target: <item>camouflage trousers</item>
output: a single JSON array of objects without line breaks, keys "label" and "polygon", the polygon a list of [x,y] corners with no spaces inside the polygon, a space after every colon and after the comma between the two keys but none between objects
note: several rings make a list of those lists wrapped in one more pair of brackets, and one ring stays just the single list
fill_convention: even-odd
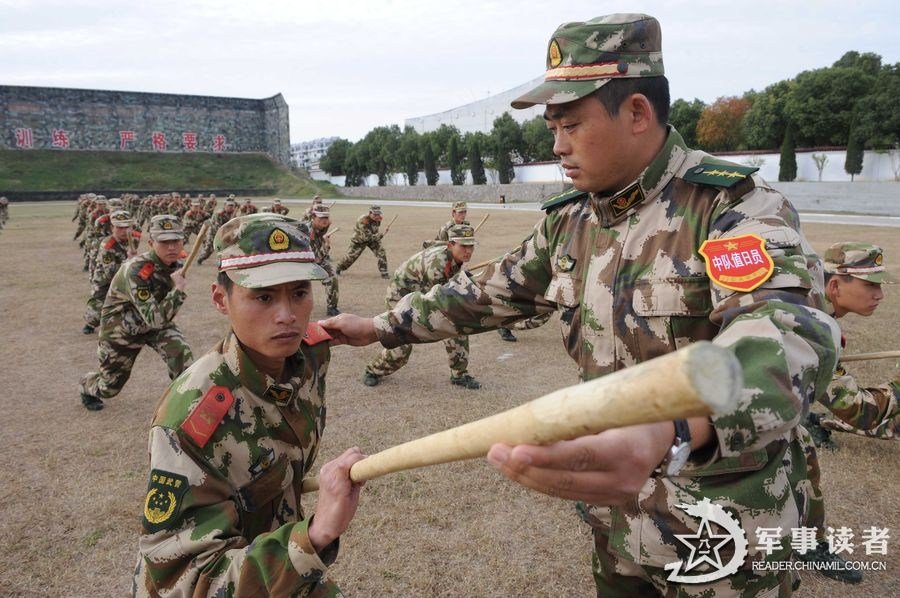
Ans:
[{"label": "camouflage trousers", "polygon": [[360,256],[365,248],[368,247],[376,257],[379,271],[383,274],[388,274],[388,267],[386,255],[380,241],[357,242],[351,242],[347,255],[341,259],[337,266],[337,270],[342,271],[346,271]]},{"label": "camouflage trousers", "polygon": [[831,418],[822,418],[822,427],[830,430],[854,433],[866,437],[885,440],[897,438],[900,438],[900,414],[895,414],[894,416],[883,421],[871,429],[859,429],[851,425],[839,420]]},{"label": "camouflage trousers", "polygon": [[526,330],[535,329],[547,323],[555,312],[551,312],[549,313],[537,315],[527,319],[518,321],[512,326],[513,329],[518,330]]},{"label": "camouflage trousers", "polygon": [[814,442],[808,431],[802,426],[798,426],[798,430],[802,442],[807,464],[807,478],[809,483],[806,521],[803,523],[807,527],[816,527],[816,541],[825,540],[825,515],[824,498],[821,486],[821,472]]},{"label": "camouflage trousers", "polygon": [[210,257],[213,252],[214,246],[213,241],[218,228],[210,227],[201,249],[197,257],[198,261],[203,261]]},{"label": "camouflage trousers", "polygon": [[[390,349],[383,349],[379,355],[366,366],[366,371],[380,377],[394,373],[407,363],[412,352],[412,345],[403,345]],[[468,336],[460,336],[444,340],[443,343],[448,356],[451,373],[452,377],[459,377],[467,373],[469,348],[469,341]]]},{"label": "camouflage trousers", "polygon": [[86,309],[84,314],[84,318],[87,324],[95,328],[100,325],[100,313],[105,300],[109,285],[100,286],[93,283],[91,294],[87,301]]},{"label": "camouflage trousers", "polygon": [[80,385],[81,393],[105,399],[116,396],[124,386],[130,376],[134,362],[144,345],[149,345],[162,357],[167,366],[170,379],[174,379],[190,365],[193,360],[191,350],[180,330],[173,325],[168,327],[140,335],[113,340],[102,338],[99,342],[97,352],[99,363],[99,371],[86,374],[82,379]]},{"label": "camouflage trousers", "polygon": [[657,596],[669,598],[722,598],[762,598],[789,597],[798,586],[800,579],[795,571],[761,571],[743,570],[711,583],[687,584],[674,584],[666,579],[671,571],[657,567],[643,566],[621,558],[608,548],[609,538],[607,532],[594,527],[594,550],[592,556],[592,568],[598,598],[624,598]]},{"label": "camouflage trousers", "polygon": [[327,308],[331,309],[332,308],[337,309],[339,297],[339,280],[334,271],[334,268],[329,259],[325,259],[319,264],[326,272],[330,277],[321,281],[323,285],[327,288],[327,295],[326,300]]}]

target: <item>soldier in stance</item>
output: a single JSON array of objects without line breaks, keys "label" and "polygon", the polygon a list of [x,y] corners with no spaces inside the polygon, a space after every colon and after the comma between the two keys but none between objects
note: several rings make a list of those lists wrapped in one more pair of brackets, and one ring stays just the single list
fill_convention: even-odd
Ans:
[{"label": "soldier in stance", "polygon": [[8,198],[4,197],[0,197],[0,229],[4,228],[9,216],[9,203]]},{"label": "soldier in stance", "polygon": [[199,197],[191,200],[189,209],[182,218],[182,222],[185,238],[185,243],[189,242],[192,235],[197,235],[203,224],[207,219],[204,213],[202,205],[202,201]]},{"label": "soldier in stance", "polygon": [[310,245],[316,256],[316,261],[329,276],[321,281],[328,290],[326,299],[327,313],[328,317],[340,314],[338,307],[339,295],[339,280],[335,273],[330,257],[330,239],[328,231],[330,227],[330,207],[319,204],[312,213],[312,217],[308,225],[310,233]]},{"label": "soldier in stance", "polygon": [[101,310],[105,300],[111,281],[123,262],[135,255],[136,251],[136,244],[132,232],[133,221],[129,213],[123,210],[115,210],[109,216],[112,227],[112,234],[102,241],[94,260],[95,266],[91,278],[91,294],[87,301],[87,305],[84,317],[86,323],[81,331],[85,334],[91,334],[99,326]]},{"label": "soldier in stance", "polygon": [[171,379],[177,376],[192,362],[192,352],[182,333],[174,322],[174,318],[186,297],[185,289],[186,281],[181,273],[179,261],[184,246],[183,233],[179,220],[172,215],[158,215],[151,218],[150,235],[150,250],[124,262],[113,278],[101,311],[98,349],[99,371],[87,373],[80,382],[81,402],[90,411],[103,409],[103,399],[115,397],[129,379],[135,359],[145,344],[153,347],[166,363]]},{"label": "soldier in stance", "polygon": [[328,276],[315,262],[307,237],[296,221],[269,214],[235,218],[222,227],[214,240],[221,268],[212,290],[212,303],[228,320],[230,330],[223,340],[172,383],[159,402],[149,433],[149,482],[143,509],[142,530],[132,590],[134,596],[340,596],[340,590],[325,576],[339,551],[339,539],[355,514],[362,484],[350,482],[349,469],[364,456],[355,446],[321,468],[316,516],[305,513],[299,496],[303,479],[312,469],[325,426],[326,375],[330,358],[329,337],[317,324],[308,322],[314,301],[310,282]]},{"label": "soldier in stance", "polygon": [[347,255],[341,259],[336,268],[336,274],[346,271],[359,257],[365,248],[369,248],[376,256],[378,268],[382,278],[389,279],[387,260],[381,241],[383,236],[379,231],[380,224],[383,218],[380,206],[372,205],[367,213],[359,217],[356,224]]},{"label": "soldier in stance", "polygon": [[284,205],[283,204],[280,199],[275,198],[269,210],[273,213],[281,215],[287,215],[289,212],[291,210]]},{"label": "soldier in stance", "polygon": [[[670,101],[658,20],[642,14],[617,14],[561,25],[547,43],[545,82],[511,102],[515,109],[544,103],[546,124],[554,136],[554,151],[575,189],[546,201],[532,236],[474,279],[461,275],[448,284],[405,296],[393,309],[372,319],[343,314],[322,322],[335,339],[360,346],[377,339],[387,348],[484,331],[541,313],[559,311],[565,347],[578,366],[581,379],[590,380],[706,339],[733,351],[742,369],[743,387],[737,407],[731,413],[621,428],[545,446],[495,444],[486,459],[510,480],[549,496],[578,502],[578,512],[594,533],[593,573],[598,596],[790,596],[800,578],[781,564],[792,559],[792,530],[808,524],[808,460],[815,460],[815,448],[799,422],[812,401],[825,392],[835,366],[840,335],[838,325],[824,310],[822,263],[802,234],[796,211],[784,197],[753,173],[758,169],[730,163],[687,147],[679,132],[667,123]],[[709,538],[710,518],[727,519],[750,540],[739,545],[739,532],[730,533],[730,549]],[[762,548],[755,540],[758,530],[765,529],[773,541]],[[772,566],[762,570],[750,566],[757,561]],[[707,562],[693,558],[705,549]]]},{"label": "soldier in stance", "polygon": [[236,202],[230,197],[224,201],[222,210],[216,212],[209,221],[210,225],[205,241],[197,260],[199,265],[213,253],[213,240],[218,229],[228,221],[236,216]]},{"label": "soldier in stance", "polygon": [[[407,259],[395,272],[387,291],[386,302],[389,309],[407,294],[417,291],[426,291],[437,285],[446,283],[458,274],[465,263],[471,259],[476,242],[473,228],[467,224],[457,224],[448,229],[448,243],[427,248]],[[480,383],[468,373],[469,336],[461,335],[443,340],[448,357],[451,372],[450,383],[474,390],[480,389]],[[407,344],[382,351],[365,369],[363,380],[367,386],[377,386],[381,378],[397,371],[407,363],[412,351],[412,346]]]}]

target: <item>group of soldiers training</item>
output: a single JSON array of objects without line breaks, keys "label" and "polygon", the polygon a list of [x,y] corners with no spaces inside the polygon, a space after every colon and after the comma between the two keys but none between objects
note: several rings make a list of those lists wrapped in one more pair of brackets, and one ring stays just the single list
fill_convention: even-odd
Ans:
[{"label": "group of soldiers training", "polygon": [[[757,571],[749,561],[783,562],[792,558],[841,564],[843,559],[824,543],[825,519],[815,447],[799,420],[812,401],[820,401],[845,426],[882,438],[896,438],[900,380],[862,390],[839,363],[840,328],[834,318],[875,311],[886,279],[882,249],[869,244],[839,243],[828,250],[823,264],[804,237],[790,202],[747,168],[690,149],[668,121],[669,91],[663,68],[660,24],[647,14],[619,14],[560,25],[548,44],[545,82],[513,101],[514,109],[543,104],[557,154],[575,189],[548,200],[533,233],[475,277],[463,273],[475,245],[475,229],[456,213],[443,243],[427,246],[404,262],[389,283],[386,312],[370,318],[338,313],[336,297],[324,322],[310,322],[314,280],[333,282],[368,248],[375,254],[382,277],[390,278],[381,239],[381,209],[374,205],[357,222],[348,254],[330,271],[321,264],[328,247],[329,211],[319,203],[306,212],[304,224],[280,214],[236,215],[236,201],[226,201],[205,259],[216,252],[218,275],[211,291],[213,305],[231,326],[225,338],[191,367],[191,352],[172,320],[185,298],[181,263],[186,235],[179,214],[149,214],[149,251],[126,259],[113,276],[100,314],[99,371],[82,378],[82,402],[93,411],[122,388],[139,347],[148,343],[165,357],[173,381],[161,399],[150,429],[150,465],[133,595],[337,594],[327,573],[357,507],[362,484],[351,482],[349,468],[365,456],[354,446],[321,468],[316,516],[305,516],[299,498],[303,479],[311,469],[325,425],[325,382],[332,341],[361,347],[379,341],[386,349],[365,368],[364,382],[371,387],[404,364],[414,343],[447,340],[453,384],[474,389],[480,385],[465,369],[467,336],[559,312],[564,344],[586,381],[706,339],[732,350],[743,372],[742,400],[731,413],[619,428],[547,446],[494,444],[486,460],[514,483],[556,498],[577,501],[577,512],[594,534],[592,569],[598,595],[789,596],[800,581],[787,567]],[[754,529],[778,529],[780,543],[768,554],[752,546],[744,565],[706,583],[672,581],[671,565],[695,554],[673,540],[700,533],[699,524],[681,511],[703,500],[728,507],[727,515],[751,538]],[[711,241],[723,252],[751,248],[761,258],[751,286],[700,256]],[[91,225],[109,233],[93,245],[101,247],[132,219],[128,204],[98,215]],[[816,546],[793,547],[789,530],[816,526]],[[858,572],[842,566],[822,573],[846,582],[859,582]],[[88,255],[86,270],[99,268],[97,256]]]}]

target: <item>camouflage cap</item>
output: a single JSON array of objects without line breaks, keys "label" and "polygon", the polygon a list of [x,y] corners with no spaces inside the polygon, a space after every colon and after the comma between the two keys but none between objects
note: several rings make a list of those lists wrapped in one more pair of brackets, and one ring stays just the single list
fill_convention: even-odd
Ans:
[{"label": "camouflage cap", "polygon": [[512,101],[512,107],[518,109],[527,108],[537,104],[562,104],[585,97],[614,78],[656,77],[664,75],[660,26],[656,18],[643,14],[614,14],[595,18],[585,22],[570,22],[559,26],[551,38],[548,48],[544,83]]},{"label": "camouflage cap", "polygon": [[234,199],[229,198],[224,201],[223,206],[226,207],[236,207],[236,203]]},{"label": "camouflage cap", "polygon": [[168,214],[162,214],[151,217],[149,233],[152,240],[161,241],[184,239],[184,233],[180,219],[176,216]]},{"label": "camouflage cap", "polygon": [[448,231],[448,240],[462,245],[476,245],[477,243],[475,237],[474,229],[471,225],[465,224],[458,224],[451,227]]},{"label": "camouflage cap", "polygon": [[133,221],[129,212],[124,210],[116,210],[110,213],[110,223],[116,227],[130,227],[133,225]]},{"label": "camouflage cap", "polygon": [[272,213],[260,213],[235,218],[220,227],[214,239],[214,248],[218,252],[220,272],[225,272],[234,283],[245,288],[269,287],[289,282],[307,280],[323,280],[329,276],[316,262],[314,253],[311,249],[307,229],[296,220]]},{"label": "camouflage cap", "polygon": [[114,197],[116,198],[111,198],[107,200],[107,205],[111,208],[121,208],[125,205],[122,199],[118,197]]},{"label": "camouflage cap", "polygon": [[376,215],[382,215],[382,211],[380,205],[371,205],[369,208],[369,214]]},{"label": "camouflage cap", "polygon": [[464,201],[458,201],[453,203],[452,207],[452,211],[467,211],[467,203]]},{"label": "camouflage cap", "polygon": [[847,275],[878,284],[890,283],[895,282],[887,276],[886,269],[883,263],[883,251],[881,247],[871,244],[855,242],[840,242],[832,245],[826,252],[823,259],[825,272],[830,274]]},{"label": "camouflage cap", "polygon": [[273,204],[278,205],[282,204],[281,203],[281,200],[277,198],[276,197],[273,201]]},{"label": "camouflage cap", "polygon": [[330,218],[330,210],[329,206],[323,205],[315,205],[312,210],[312,214],[317,217]]}]

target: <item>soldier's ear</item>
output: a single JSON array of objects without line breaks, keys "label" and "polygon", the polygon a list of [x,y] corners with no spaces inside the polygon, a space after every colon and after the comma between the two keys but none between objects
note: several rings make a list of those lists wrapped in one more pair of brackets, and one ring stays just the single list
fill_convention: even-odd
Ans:
[{"label": "soldier's ear", "polygon": [[228,291],[225,286],[214,282],[211,286],[211,293],[212,301],[217,311],[224,315],[229,315],[229,302]]}]

